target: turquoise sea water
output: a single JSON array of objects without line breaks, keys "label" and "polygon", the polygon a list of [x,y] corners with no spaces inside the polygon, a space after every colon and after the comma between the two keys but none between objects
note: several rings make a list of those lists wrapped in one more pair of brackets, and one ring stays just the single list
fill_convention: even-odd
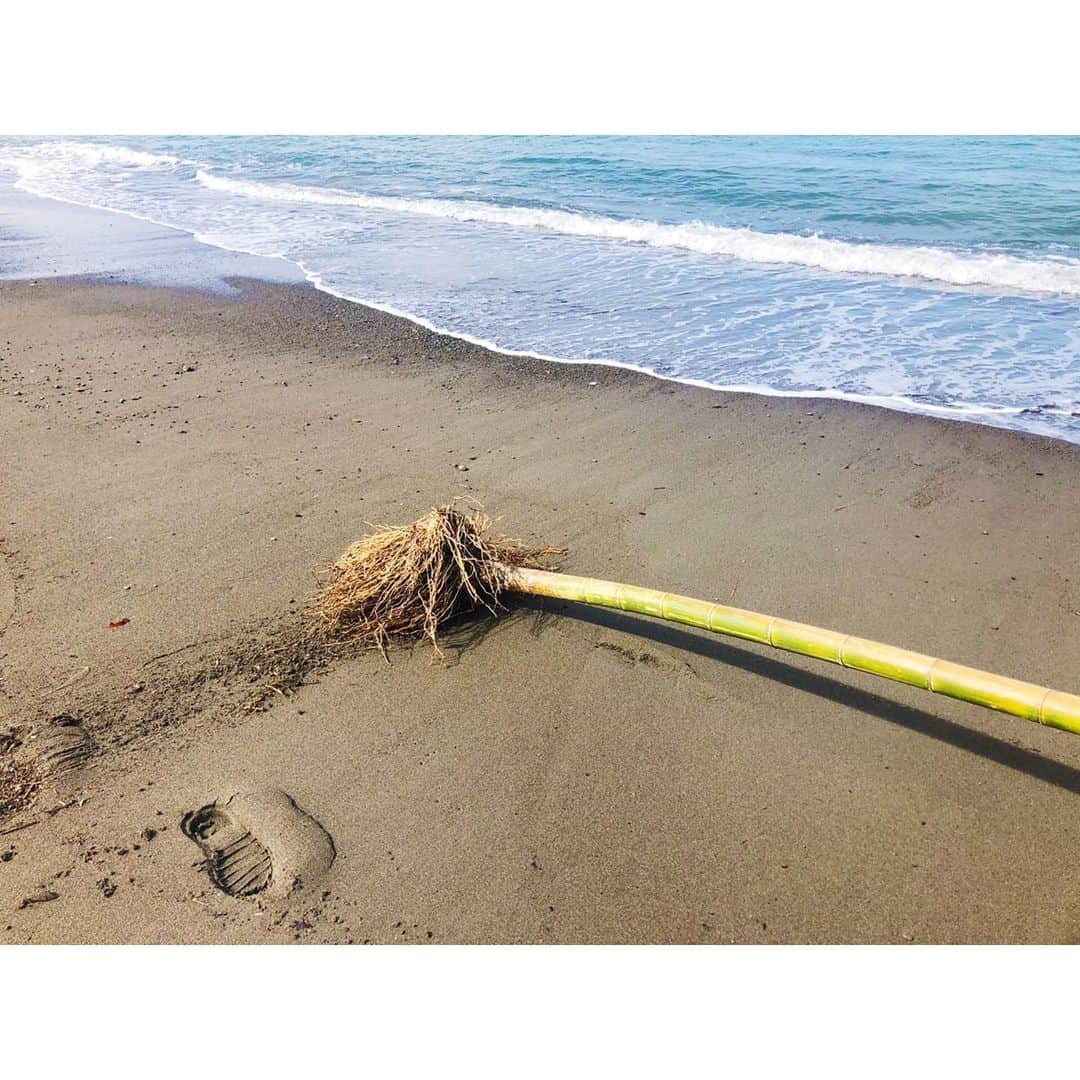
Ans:
[{"label": "turquoise sea water", "polygon": [[0,181],[38,195],[118,211],[186,230],[210,245],[290,260],[320,289],[412,316],[454,334],[556,359],[609,361],[716,387],[843,397],[1080,440],[1080,138],[505,138],[217,138],[0,139]]}]

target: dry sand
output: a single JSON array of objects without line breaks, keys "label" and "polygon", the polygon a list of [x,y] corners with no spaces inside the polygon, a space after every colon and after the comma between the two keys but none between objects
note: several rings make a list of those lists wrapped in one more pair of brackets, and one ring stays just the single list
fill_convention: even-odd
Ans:
[{"label": "dry sand", "polygon": [[313,572],[375,521],[404,522],[457,494],[476,496],[513,536],[569,547],[568,569],[700,595],[877,638],[1074,691],[1080,687],[1080,451],[1063,443],[845,404],[712,393],[614,370],[507,359],[299,286],[245,283],[243,296],[53,279],[0,286],[0,730],[9,730],[0,789],[16,804],[0,822],[0,942],[787,942],[1070,941],[1078,938],[1080,739],[838,668],[610,612],[539,605],[460,633],[441,664],[426,650],[348,660],[247,712],[252,685],[220,676],[224,663],[244,673],[314,586]]}]

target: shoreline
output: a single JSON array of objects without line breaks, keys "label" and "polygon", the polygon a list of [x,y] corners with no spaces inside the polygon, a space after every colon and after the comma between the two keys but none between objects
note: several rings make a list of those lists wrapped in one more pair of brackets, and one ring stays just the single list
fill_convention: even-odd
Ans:
[{"label": "shoreline", "polygon": [[[297,608],[315,587],[313,572],[375,522],[401,523],[458,494],[481,501],[506,533],[570,548],[566,569],[730,602],[1074,691],[1080,636],[1078,448],[1059,440],[840,402],[719,393],[608,367],[563,365],[498,354],[306,286],[236,280],[223,292],[44,278],[0,284],[0,508],[0,727],[34,734],[51,715],[74,716],[99,750],[74,771],[46,779],[23,829],[0,837],[0,941],[834,942],[1075,940],[1072,809],[1080,789],[1080,739],[849,671],[612,612],[532,605],[455,643],[441,666],[424,650],[341,662],[261,713],[232,710],[224,692],[186,704],[158,689],[191,687],[196,669]],[[333,838],[334,864],[290,896],[228,897],[197,868],[200,851],[179,827],[185,815],[236,793],[282,789]],[[257,818],[253,831],[275,852],[275,838]],[[58,898],[19,906],[44,889]]]},{"label": "shoreline", "polygon": [[[172,240],[188,243],[202,256],[187,252],[178,271],[174,249],[166,261],[172,268],[162,276],[151,257],[144,267],[118,279],[131,284],[151,284],[167,287],[212,288],[214,280],[227,281],[229,277],[245,277],[255,281],[304,283],[327,296],[396,317],[439,336],[453,338],[491,354],[561,365],[617,368],[661,381],[727,394],[742,394],[807,401],[837,401],[959,423],[970,423],[1080,446],[1080,433],[1074,439],[1058,433],[1027,431],[992,421],[991,417],[1015,416],[1032,411],[1018,407],[961,402],[953,405],[926,404],[901,396],[867,395],[836,390],[785,391],[764,385],[722,385],[698,379],[666,375],[629,362],[610,359],[577,359],[507,348],[464,332],[456,332],[437,326],[425,317],[368,299],[361,299],[339,292],[324,283],[319,273],[284,255],[265,255],[216,243],[183,226],[172,225],[130,212],[77,202],[14,187],[0,196],[0,221],[5,203],[30,201],[63,208],[94,218],[119,218],[144,231],[152,243],[155,229]],[[100,270],[65,276],[101,278]],[[30,280],[33,275],[22,274],[1,280]]]}]

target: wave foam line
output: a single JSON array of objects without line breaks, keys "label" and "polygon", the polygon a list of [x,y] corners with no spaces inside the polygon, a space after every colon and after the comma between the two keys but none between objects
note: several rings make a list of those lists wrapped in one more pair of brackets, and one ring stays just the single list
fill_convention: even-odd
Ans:
[{"label": "wave foam line", "polygon": [[48,165],[81,165],[91,167],[106,165],[135,168],[170,167],[186,163],[181,158],[167,154],[155,154],[115,145],[64,141],[54,141],[25,146],[11,145],[0,147],[0,159],[10,167],[33,169]]},{"label": "wave foam line", "polygon": [[[728,383],[678,374],[663,374],[645,366],[628,361],[593,357],[577,358],[512,348],[458,329],[448,329],[424,317],[392,305],[340,291],[327,283],[320,273],[306,266],[302,261],[276,255],[296,265],[312,287],[338,299],[381,311],[429,330],[506,356],[572,366],[601,366],[630,371],[662,381],[714,391],[770,397],[843,401],[939,418],[988,424],[1001,423],[1006,417],[1018,417],[1033,411],[1024,406],[971,402],[958,399],[947,404],[930,403],[900,394],[881,394],[847,391],[838,388],[818,389],[787,389],[760,383]],[[1042,415],[1071,416],[1069,409],[1041,409]],[[1068,433],[1053,436],[1068,441],[1077,441]],[[203,242],[216,245],[218,241],[196,236]]]},{"label": "wave foam line", "polygon": [[801,266],[835,273],[917,278],[960,286],[982,286],[1028,293],[1080,295],[1080,259],[1027,259],[1006,255],[961,254],[938,248],[850,242],[811,236],[760,232],[747,228],[731,228],[695,222],[674,225],[635,219],[623,220],[592,214],[438,199],[376,196],[342,190],[233,179],[199,169],[195,179],[209,189],[251,199],[302,204],[343,206],[553,232],[573,236],[599,238],[734,258],[751,263]]},{"label": "wave foam line", "polygon": [[[728,384],[681,375],[667,375],[631,362],[608,359],[563,357],[506,347],[489,340],[440,326],[421,316],[387,304],[342,292],[327,284],[319,273],[283,253],[270,253],[234,246],[215,236],[158,220],[130,211],[76,201],[59,196],[36,192],[22,184],[24,190],[43,198],[101,212],[114,213],[188,235],[196,242],[225,251],[286,262],[296,267],[313,288],[342,300],[378,310],[407,320],[426,329],[507,355],[574,366],[596,365],[633,371],[660,380],[715,391],[771,397],[846,401],[898,411],[996,426],[1007,426],[1023,432],[1027,429],[1012,427],[1004,418],[1021,416],[1030,411],[1026,407],[961,401],[941,405],[918,401],[902,395],[859,393],[836,389],[804,390],[779,388],[764,384]],[[1080,444],[1080,438],[1068,430],[1042,433],[1058,440]],[[1066,410],[1053,409],[1051,415],[1066,416]]]}]

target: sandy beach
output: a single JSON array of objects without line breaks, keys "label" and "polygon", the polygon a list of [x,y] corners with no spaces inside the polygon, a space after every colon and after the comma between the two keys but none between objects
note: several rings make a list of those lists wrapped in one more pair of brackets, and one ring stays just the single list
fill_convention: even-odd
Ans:
[{"label": "sandy beach", "polygon": [[[1080,450],[1063,442],[844,403],[717,393],[604,367],[553,364],[502,356],[299,285],[238,280],[233,294],[57,278],[0,283],[0,728],[6,810],[0,817],[0,942],[1063,942],[1080,940],[1076,895],[1080,739],[838,668],[621,614],[534,603],[455,635],[439,663],[428,649],[352,658],[250,708],[258,650],[316,588],[316,573],[372,522],[404,523],[457,495],[478,499],[508,535],[567,548],[566,569],[708,597],[901,645],[1075,692],[1080,651]],[[270,888],[233,896],[212,882],[205,863],[228,843],[245,848],[254,875],[276,867]],[[190,814],[217,803],[220,821],[198,844]]]}]

